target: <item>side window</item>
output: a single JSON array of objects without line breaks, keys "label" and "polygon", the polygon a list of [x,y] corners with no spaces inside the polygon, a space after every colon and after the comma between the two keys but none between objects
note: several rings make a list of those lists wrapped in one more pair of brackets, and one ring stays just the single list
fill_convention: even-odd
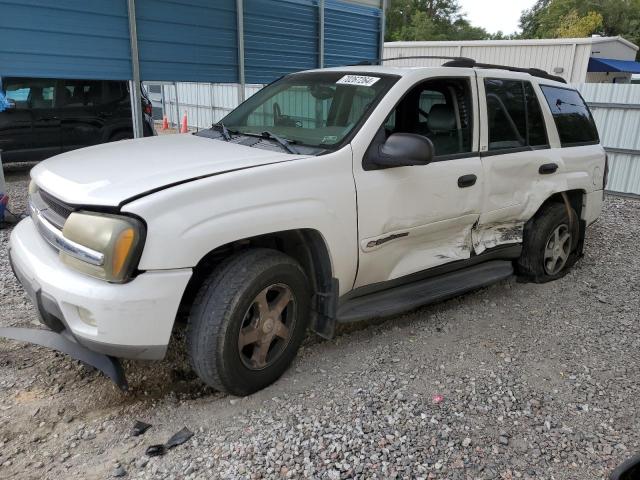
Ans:
[{"label": "side window", "polygon": [[434,153],[436,157],[440,156],[455,155],[472,152],[472,98],[469,80],[460,78],[446,78],[444,79],[430,80],[415,87],[407,94],[390,114],[385,122],[384,127],[387,136],[396,133],[412,133],[422,135],[430,139],[434,146]]},{"label": "side window", "polygon": [[14,101],[16,105],[16,109],[47,109],[53,107],[55,94],[55,80],[47,79],[9,79],[5,82],[6,98]]},{"label": "side window", "polygon": [[487,104],[489,144],[488,150],[496,150],[522,147],[526,146],[526,112],[524,91],[521,80],[488,79],[485,82]]},{"label": "side window", "polygon": [[526,101],[527,113],[528,139],[528,144],[533,147],[548,146],[548,141],[546,127],[542,111],[538,99],[531,83],[527,81],[523,82]]},{"label": "side window", "polygon": [[[118,81],[103,81],[104,95],[104,103],[118,102],[128,98],[128,94],[125,83]],[[158,94],[162,90],[160,85],[153,85],[159,89]]]},{"label": "side window", "polygon": [[101,93],[102,89],[102,82],[98,81],[92,81],[64,80],[60,95],[61,97],[58,102],[59,106],[68,108],[77,107],[94,106],[102,103]]},{"label": "side window", "polygon": [[529,81],[497,79],[485,79],[485,88],[487,100],[489,143],[489,150],[496,150],[525,147],[540,147],[548,145],[548,141],[545,123],[541,108],[533,87]]},{"label": "side window", "polygon": [[546,99],[552,113],[559,135],[562,147],[599,143],[599,139],[597,129],[591,113],[578,92],[570,89],[541,85],[542,91]]}]

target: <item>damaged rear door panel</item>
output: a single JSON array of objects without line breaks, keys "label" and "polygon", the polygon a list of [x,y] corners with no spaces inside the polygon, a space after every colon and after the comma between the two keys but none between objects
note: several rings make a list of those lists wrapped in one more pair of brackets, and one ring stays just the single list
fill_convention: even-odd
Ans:
[{"label": "damaged rear door panel", "polygon": [[501,245],[522,242],[523,229],[526,222],[550,195],[557,191],[559,180],[558,176],[539,174],[541,166],[552,163],[562,172],[562,159],[556,154],[550,159],[553,139],[547,129],[541,100],[534,84],[521,78],[510,78],[509,72],[500,72],[499,79],[494,72],[478,71],[477,76],[482,126],[487,126],[481,131],[480,146],[484,183],[482,214],[472,232],[473,249],[476,254]]}]

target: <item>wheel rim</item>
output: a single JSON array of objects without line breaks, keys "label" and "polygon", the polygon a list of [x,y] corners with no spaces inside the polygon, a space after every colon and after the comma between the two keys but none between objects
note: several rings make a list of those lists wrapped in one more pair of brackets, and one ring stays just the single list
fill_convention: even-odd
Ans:
[{"label": "wheel rim", "polygon": [[246,367],[252,370],[261,370],[270,366],[278,360],[289,343],[295,322],[296,311],[295,298],[291,289],[286,284],[273,284],[262,290],[255,298],[245,314],[238,336],[238,347],[241,360]]},{"label": "wheel rim", "polygon": [[571,247],[572,243],[569,228],[566,224],[561,224],[552,232],[546,244],[544,255],[544,267],[547,274],[552,275],[556,274],[562,270],[566,263],[571,251]]}]

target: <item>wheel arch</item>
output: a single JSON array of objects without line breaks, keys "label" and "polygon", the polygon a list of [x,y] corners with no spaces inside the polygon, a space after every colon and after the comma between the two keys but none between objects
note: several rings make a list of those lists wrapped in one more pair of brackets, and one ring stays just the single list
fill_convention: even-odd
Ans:
[{"label": "wheel arch", "polygon": [[189,312],[190,307],[198,291],[206,278],[216,266],[233,254],[252,248],[270,248],[286,254],[290,256],[300,263],[309,280],[313,295],[311,300],[312,308],[312,318],[310,323],[312,330],[324,337],[330,338],[333,334],[335,326],[335,316],[339,292],[337,279],[333,277],[333,268],[330,253],[326,242],[323,236],[318,230],[304,228],[274,232],[241,239],[219,246],[208,252],[201,258],[193,269],[193,275],[186,288],[181,301],[178,316],[179,321],[185,321]]},{"label": "wheel arch", "polygon": [[578,256],[582,256],[586,229],[586,222],[583,218],[583,214],[587,191],[580,189],[573,189],[552,194],[542,203],[528,224],[544,212],[549,205],[556,204],[564,204],[567,208],[571,207],[576,213],[578,221],[578,237],[576,240],[574,248],[576,249]]}]

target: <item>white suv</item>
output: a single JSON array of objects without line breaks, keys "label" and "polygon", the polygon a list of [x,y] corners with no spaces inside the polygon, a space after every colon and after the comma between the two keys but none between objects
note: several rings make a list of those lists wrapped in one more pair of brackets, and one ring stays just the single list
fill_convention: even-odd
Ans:
[{"label": "white suv", "polygon": [[[347,67],[309,71],[288,75],[258,92],[212,128],[193,135],[162,136],[90,147],[51,158],[31,170],[30,215],[13,230],[9,254],[17,276],[35,301],[44,323],[67,339],[55,347],[99,366],[113,378],[119,377],[95,358],[161,359],[165,354],[175,323],[186,320],[188,349],[194,371],[210,386],[238,395],[249,394],[275,381],[291,363],[308,327],[326,338],[333,334],[336,324],[390,315],[474,289],[517,273],[537,283],[559,278],[581,256],[586,227],[599,217],[607,164],[592,116],[578,92],[544,72],[462,66],[454,61],[439,68]],[[44,342],[22,332],[22,339]]]}]

